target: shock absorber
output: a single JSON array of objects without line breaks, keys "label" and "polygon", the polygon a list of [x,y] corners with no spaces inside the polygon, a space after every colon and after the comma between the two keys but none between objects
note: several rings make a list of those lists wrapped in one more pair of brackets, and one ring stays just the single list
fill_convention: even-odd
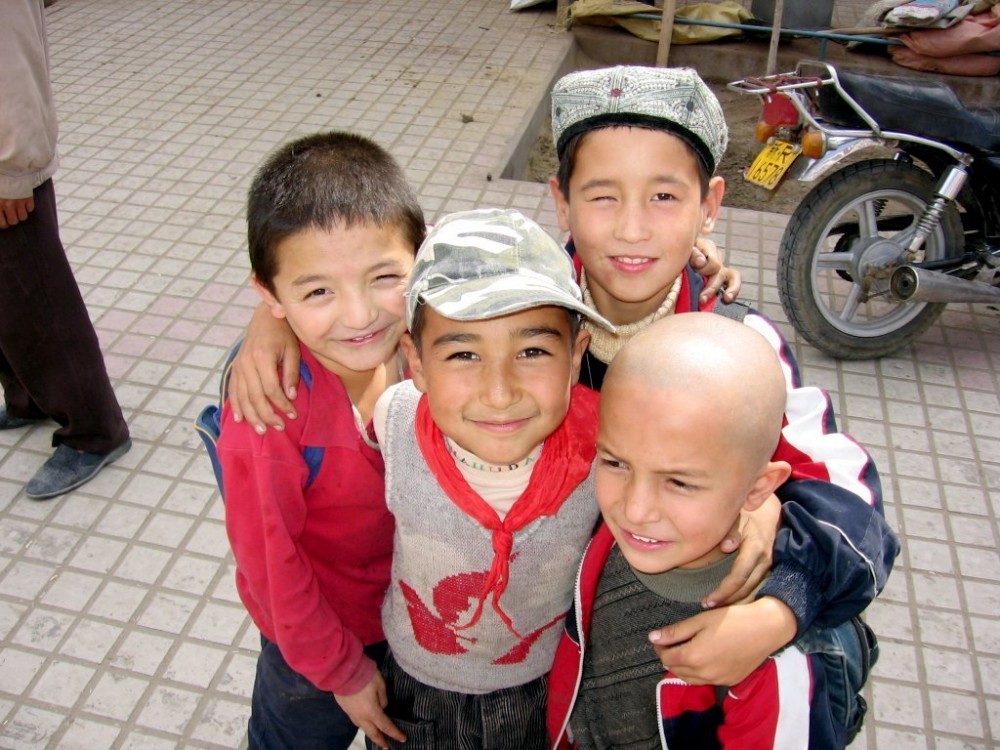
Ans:
[{"label": "shock absorber", "polygon": [[968,155],[963,155],[957,164],[949,166],[939,183],[936,192],[935,198],[920,216],[913,236],[906,250],[905,259],[908,263],[919,262],[922,258],[921,248],[929,235],[938,224],[941,216],[949,202],[954,201],[958,196],[965,183],[968,176],[967,167],[972,163],[972,157]]}]

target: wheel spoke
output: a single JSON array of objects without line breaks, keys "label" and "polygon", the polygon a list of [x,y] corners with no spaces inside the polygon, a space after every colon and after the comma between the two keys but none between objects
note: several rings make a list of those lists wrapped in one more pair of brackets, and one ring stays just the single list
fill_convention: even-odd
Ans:
[{"label": "wheel spoke", "polygon": [[848,322],[854,318],[858,309],[861,297],[861,287],[857,284],[852,284],[849,292],[845,300],[844,305],[839,316],[842,321]]},{"label": "wheel spoke", "polygon": [[877,218],[874,200],[866,200],[855,208],[858,214],[859,224],[859,233],[861,237],[866,237],[870,238],[878,235]]},{"label": "wheel spoke", "polygon": [[816,260],[816,270],[847,271],[851,270],[854,255],[850,252],[830,252],[817,255]]}]

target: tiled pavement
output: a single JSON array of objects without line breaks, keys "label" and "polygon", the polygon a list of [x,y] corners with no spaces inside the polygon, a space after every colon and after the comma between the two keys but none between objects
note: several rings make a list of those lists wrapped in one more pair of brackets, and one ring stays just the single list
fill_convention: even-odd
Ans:
[{"label": "tiled pavement", "polygon": [[[509,14],[506,0],[388,0],[379,4],[329,0],[60,0],[47,11],[64,162],[56,180],[63,234],[133,432],[133,451],[72,495],[39,504],[24,497],[20,487],[49,453],[50,425],[0,434],[0,748],[237,748],[244,736],[257,636],[235,596],[219,497],[190,419],[213,396],[223,355],[247,319],[255,296],[248,290],[242,205],[249,176],[262,157],[280,142],[321,128],[347,128],[373,135],[402,161],[429,215],[484,205],[517,206],[556,230],[545,187],[497,178],[510,145],[571,41],[552,27],[552,10]],[[883,473],[888,513],[905,544],[888,588],[868,614],[882,638],[882,657],[869,689],[873,714],[855,748],[993,748],[1000,745],[1000,410],[997,399],[1000,337],[997,311],[984,305],[954,305],[914,349],[880,362],[835,363],[793,338],[807,380],[830,390],[843,425],[872,450]],[[716,237],[747,280],[744,297],[783,323],[774,285],[774,260],[783,219],[777,215],[729,209]]]}]

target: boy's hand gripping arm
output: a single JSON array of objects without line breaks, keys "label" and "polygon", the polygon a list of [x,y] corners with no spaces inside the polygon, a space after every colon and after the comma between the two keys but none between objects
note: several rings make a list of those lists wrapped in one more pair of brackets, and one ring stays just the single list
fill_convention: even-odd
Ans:
[{"label": "boy's hand gripping arm", "polygon": [[724,290],[722,297],[724,301],[728,303],[734,301],[738,296],[741,286],[741,273],[735,269],[723,265],[721,255],[715,243],[706,237],[699,236],[693,249],[689,264],[700,274],[706,278],[705,285],[700,296],[700,301],[704,304],[716,294]]},{"label": "boy's hand gripping arm", "polygon": [[399,742],[406,742],[406,737],[392,722],[383,710],[389,704],[385,683],[380,673],[376,672],[370,681],[359,691],[349,695],[335,694],[336,701],[356,726],[362,730],[369,739],[380,747],[387,748],[388,744],[385,734]]},{"label": "boy's hand gripping arm", "polygon": [[707,611],[650,633],[650,640],[663,665],[690,684],[733,685],[743,680],[771,655],[792,640],[796,631],[796,617],[783,602],[770,596],[751,602]]},{"label": "boy's hand gripping arm", "polygon": [[236,422],[247,420],[258,434],[263,434],[268,426],[282,430],[285,424],[275,409],[291,418],[295,418],[295,410],[291,400],[295,398],[299,375],[299,342],[284,319],[274,318],[266,304],[260,303],[255,310],[242,345],[232,365],[228,394],[230,407]]},{"label": "boy's hand gripping arm", "polygon": [[738,603],[747,599],[760,586],[771,569],[774,544],[781,517],[781,505],[777,495],[771,495],[754,511],[743,511],[719,549],[728,554],[736,551],[736,558],[729,573],[714,591],[709,593],[701,603],[706,608]]},{"label": "boy's hand gripping arm", "polygon": [[801,386],[796,363],[786,341],[765,316],[750,312],[744,321],[771,341],[782,362],[787,381],[785,424],[774,459],[787,461],[792,468],[791,479],[776,490],[782,504],[782,523],[776,536],[773,571],[756,596],[772,596],[784,602],[795,613],[799,635],[815,623],[823,627],[836,625],[861,612],[884,587],[899,549],[899,541],[884,518],[880,479],[869,453],[848,436],[838,431],[829,397],[818,388]]}]

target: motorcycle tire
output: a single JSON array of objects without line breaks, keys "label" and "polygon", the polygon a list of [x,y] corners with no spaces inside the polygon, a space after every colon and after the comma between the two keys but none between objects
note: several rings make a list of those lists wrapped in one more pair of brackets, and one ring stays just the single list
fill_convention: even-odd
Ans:
[{"label": "motorcycle tire", "polygon": [[[911,303],[895,301],[888,296],[888,278],[877,279],[867,300],[863,299],[860,269],[864,263],[895,261],[908,242],[923,211],[934,200],[935,186],[934,176],[911,163],[881,159],[852,163],[812,187],[791,216],[782,239],[778,256],[778,289],[782,307],[795,329],[812,345],[835,359],[879,358],[900,350],[925,331],[942,314],[945,303]],[[938,260],[961,252],[964,243],[961,219],[955,204],[949,204],[924,244],[924,261]]]}]

